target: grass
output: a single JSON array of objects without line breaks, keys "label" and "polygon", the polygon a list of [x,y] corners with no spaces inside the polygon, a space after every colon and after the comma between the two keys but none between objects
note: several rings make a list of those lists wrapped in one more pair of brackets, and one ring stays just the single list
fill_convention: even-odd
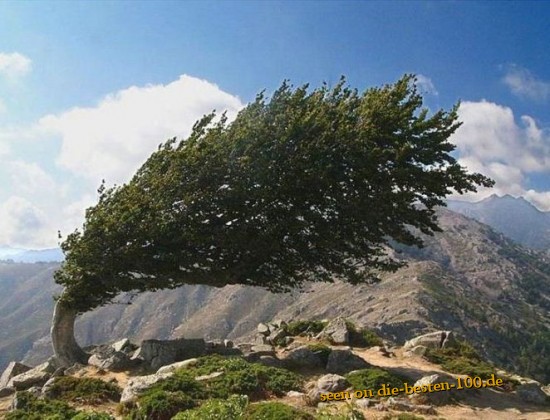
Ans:
[{"label": "grass", "polygon": [[70,376],[65,376],[56,378],[49,391],[50,398],[71,402],[80,402],[88,404],[100,404],[106,401],[120,401],[121,390],[117,385],[93,378],[78,378]]}]

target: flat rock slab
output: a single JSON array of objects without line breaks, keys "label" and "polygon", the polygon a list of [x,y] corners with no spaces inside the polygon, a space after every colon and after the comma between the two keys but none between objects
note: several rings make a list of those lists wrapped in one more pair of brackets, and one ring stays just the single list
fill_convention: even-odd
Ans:
[{"label": "flat rock slab", "polygon": [[19,375],[28,371],[32,369],[31,367],[25,365],[18,362],[12,361],[8,365],[0,377],[0,389],[6,387],[11,379],[15,376]]}]

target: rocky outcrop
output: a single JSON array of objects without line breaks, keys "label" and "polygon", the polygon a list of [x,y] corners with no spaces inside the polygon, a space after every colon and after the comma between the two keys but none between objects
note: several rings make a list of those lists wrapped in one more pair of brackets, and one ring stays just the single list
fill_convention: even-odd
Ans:
[{"label": "rocky outcrop", "polygon": [[142,342],[141,346],[133,357],[135,359],[141,359],[151,366],[151,368],[156,370],[163,366],[187,359],[201,356],[206,354],[206,342],[202,339],[186,339],[182,338],[174,340],[146,340]]},{"label": "rocky outcrop", "polygon": [[348,348],[346,349],[334,349],[330,352],[327,363],[326,368],[327,372],[334,373],[347,373],[351,371],[356,370],[363,369],[371,367],[364,359],[356,355]]},{"label": "rocky outcrop", "polygon": [[183,361],[164,366],[158,369],[157,374],[163,374],[167,373],[174,372],[179,369],[186,369],[194,366],[198,363],[198,359],[196,358],[192,358]]},{"label": "rocky outcrop", "polygon": [[457,343],[451,331],[437,331],[431,333],[425,334],[414,338],[410,340],[406,341],[403,347],[406,350],[412,349],[418,346],[423,346],[427,348],[438,349],[452,346]]},{"label": "rocky outcrop", "polygon": [[347,324],[345,318],[339,317],[329,323],[318,336],[318,338],[323,339],[329,340],[332,344],[339,345],[346,345],[350,343],[350,331]]},{"label": "rocky outcrop", "polygon": [[52,359],[36,367],[16,376],[12,377],[9,381],[6,387],[9,388],[13,388],[18,391],[21,390],[26,390],[34,386],[42,386],[52,377],[54,372],[59,368]]},{"label": "rocky outcrop", "polygon": [[136,399],[140,394],[144,392],[153,385],[162,380],[173,376],[173,371],[165,373],[134,377],[128,381],[127,385],[124,389],[122,393],[120,402],[125,403],[130,402]]},{"label": "rocky outcrop", "polygon": [[31,367],[25,365],[18,362],[12,361],[8,365],[0,377],[0,389],[5,388],[13,377],[19,375],[28,371],[32,369]]},{"label": "rocky outcrop", "polygon": [[308,346],[303,345],[292,349],[283,355],[281,359],[286,367],[290,368],[311,369],[325,369],[325,362],[319,352]]},{"label": "rocky outcrop", "polygon": [[519,385],[516,389],[516,393],[521,400],[532,403],[539,404],[550,403],[550,399],[542,389],[540,384],[534,381],[532,382]]},{"label": "rocky outcrop", "polygon": [[333,374],[328,374],[319,378],[317,381],[309,383],[306,387],[307,391],[307,400],[310,405],[316,405],[320,400],[321,394],[340,392],[346,390],[350,384],[347,381],[344,377],[339,375]]}]

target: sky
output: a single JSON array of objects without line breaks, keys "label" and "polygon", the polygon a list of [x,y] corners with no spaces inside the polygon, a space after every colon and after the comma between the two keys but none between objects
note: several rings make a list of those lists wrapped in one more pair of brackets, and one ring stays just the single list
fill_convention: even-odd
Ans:
[{"label": "sky", "polygon": [[30,248],[57,247],[59,229],[64,236],[82,224],[85,209],[97,201],[97,189],[103,178],[109,186],[127,181],[156,147],[171,137],[185,138],[196,120],[212,110],[227,111],[231,118],[263,89],[269,94],[287,78],[295,85],[335,84],[343,74],[350,85],[361,90],[397,81],[404,73],[414,73],[429,110],[448,109],[460,101],[459,116],[463,124],[450,140],[456,145],[456,158],[471,171],[481,172],[496,180],[495,188],[460,197],[474,202],[494,193],[522,196],[543,211],[550,211],[550,7],[550,2],[416,2],[412,1],[376,2],[279,2],[261,1],[232,2],[44,1],[0,1],[0,245]]}]

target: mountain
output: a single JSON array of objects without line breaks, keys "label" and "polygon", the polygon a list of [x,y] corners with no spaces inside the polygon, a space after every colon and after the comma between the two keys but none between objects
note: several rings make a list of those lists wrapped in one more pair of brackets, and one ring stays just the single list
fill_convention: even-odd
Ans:
[{"label": "mountain", "polygon": [[452,210],[472,218],[489,225],[520,244],[530,247],[540,249],[550,249],[550,212],[543,212],[521,197],[515,198],[509,195],[500,196],[492,195],[478,202],[469,202],[448,200],[448,207]]},{"label": "mountain", "polygon": [[[488,226],[447,209],[440,209],[440,224],[444,231],[426,239],[426,248],[399,247],[395,254],[409,264],[395,273],[384,275],[381,282],[375,285],[323,284],[308,284],[303,291],[278,296],[258,288],[239,286],[216,288],[201,286],[187,286],[177,289],[137,295],[132,305],[125,304],[129,297],[122,296],[119,303],[97,309],[80,317],[77,323],[77,338],[83,345],[111,341],[123,337],[129,337],[136,342],[148,338],[198,337],[243,339],[251,335],[259,322],[275,319],[320,319],[344,316],[353,319],[359,325],[374,329],[382,336],[399,344],[422,332],[438,329],[450,329],[472,342],[483,355],[499,365],[525,371],[541,378],[550,373],[535,360],[537,356],[544,358],[544,352],[533,352],[541,342],[547,343],[550,323],[550,263],[545,254],[522,247]],[[2,264],[0,268],[0,307],[0,365],[10,359],[21,359],[24,354],[28,363],[37,363],[51,353],[48,332],[53,303],[50,295],[58,290],[50,278],[57,265]]]},{"label": "mountain", "polygon": [[14,262],[32,263],[39,262],[58,262],[62,261],[64,257],[62,251],[58,248],[35,250],[20,249],[7,246],[0,246],[0,259],[5,261],[10,260]]}]

